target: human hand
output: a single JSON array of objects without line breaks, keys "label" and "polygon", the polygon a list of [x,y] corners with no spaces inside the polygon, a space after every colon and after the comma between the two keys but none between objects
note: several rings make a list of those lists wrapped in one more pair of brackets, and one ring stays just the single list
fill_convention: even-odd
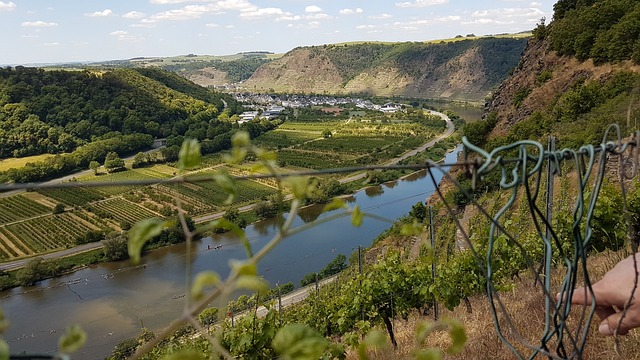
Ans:
[{"label": "human hand", "polygon": [[[612,269],[608,271],[602,279],[592,285],[593,295],[585,288],[576,288],[571,299],[571,304],[590,306],[595,299],[596,313],[600,319],[599,332],[604,335],[612,335],[616,334],[623,335],[627,334],[629,330],[640,326],[640,278],[637,278],[634,266],[634,258],[637,263],[637,268],[640,269],[640,252],[621,261]],[[623,310],[627,304],[627,310],[623,318]]]}]

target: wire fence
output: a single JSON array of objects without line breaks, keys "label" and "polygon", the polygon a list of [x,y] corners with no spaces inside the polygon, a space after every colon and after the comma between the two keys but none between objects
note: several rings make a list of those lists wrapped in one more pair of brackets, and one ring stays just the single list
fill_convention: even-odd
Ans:
[{"label": "wire fence", "polygon": [[[488,152],[464,140],[464,160],[450,163],[429,162],[418,164],[365,166],[284,173],[277,174],[278,179],[336,174],[352,174],[375,170],[426,170],[436,188],[436,192],[457,228],[487,281],[486,291],[498,337],[520,359],[542,356],[555,359],[582,358],[591,322],[596,310],[594,303],[589,307],[576,311],[567,299],[572,298],[579,284],[593,296],[587,263],[593,232],[591,225],[600,191],[607,176],[607,170],[615,157],[618,162],[618,181],[623,200],[624,212],[632,254],[638,251],[637,235],[628,210],[628,180],[638,178],[639,158],[640,131],[630,140],[623,140],[618,127],[612,126],[607,131],[601,144],[584,146],[577,149],[546,149],[542,144],[532,141],[520,141],[500,147]],[[525,259],[528,270],[538,283],[544,296],[545,320],[539,343],[533,343],[517,329],[493,281],[494,273],[492,267],[496,242],[504,236],[511,245],[517,248]],[[578,195],[573,208],[572,221],[572,247],[568,253],[554,227],[554,223],[548,211],[548,202],[541,201],[543,193],[549,200],[553,187],[551,179],[560,174],[566,163],[576,170]],[[433,171],[441,171],[448,182],[461,192],[489,223],[487,246],[481,250],[469,232],[469,227],[461,223],[457,211],[438,185]],[[56,182],[17,184],[0,184],[0,192],[57,188],[121,186],[143,186],[163,184],[212,182],[216,176],[182,175],[166,179],[149,179],[113,182]],[[540,263],[532,258],[517,236],[504,223],[504,217],[520,197],[524,197],[532,223],[545,251]],[[509,192],[508,200],[494,213],[490,213],[465,186],[446,170],[454,166],[465,169],[470,179],[472,191],[483,178],[495,173],[500,174],[498,187]],[[558,301],[552,284],[553,262],[558,260],[566,269],[561,282]],[[235,181],[273,178],[274,174],[252,174],[232,177]],[[631,298],[637,287],[638,279],[636,275]],[[379,302],[393,302],[392,297]],[[623,319],[628,308],[623,308]],[[612,133],[615,139],[608,140]]]}]

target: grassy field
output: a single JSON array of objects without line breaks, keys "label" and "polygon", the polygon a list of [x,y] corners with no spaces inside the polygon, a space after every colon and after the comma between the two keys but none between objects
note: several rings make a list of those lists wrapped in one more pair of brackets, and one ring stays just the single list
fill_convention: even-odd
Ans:
[{"label": "grassy field", "polygon": [[41,154],[43,155],[38,155],[26,157],[18,158],[9,158],[0,160],[0,171],[5,171],[9,169],[16,168],[20,168],[24,167],[28,163],[33,163],[45,160],[55,156],[51,154]]}]

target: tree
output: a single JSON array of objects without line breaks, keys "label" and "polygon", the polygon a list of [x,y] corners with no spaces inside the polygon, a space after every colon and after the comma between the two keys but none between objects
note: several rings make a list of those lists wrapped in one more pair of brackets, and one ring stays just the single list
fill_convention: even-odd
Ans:
[{"label": "tree", "polygon": [[137,168],[142,166],[147,163],[147,158],[143,152],[138,152],[134,157],[132,164],[132,168]]},{"label": "tree", "polygon": [[125,234],[112,233],[107,236],[103,243],[103,253],[106,259],[110,261],[115,261],[124,259],[128,258],[128,240]]},{"label": "tree", "polygon": [[421,202],[419,202],[414,205],[413,205],[411,210],[409,214],[410,217],[414,218],[420,222],[424,222],[426,218],[427,214],[427,209],[425,205]]},{"label": "tree", "polygon": [[53,214],[59,214],[64,212],[65,211],[65,207],[64,204],[60,203],[57,203],[53,209]]},{"label": "tree", "polygon": [[99,162],[98,162],[94,160],[89,163],[89,169],[93,171],[94,175],[96,175],[98,174],[98,170],[100,166]]},{"label": "tree", "polygon": [[327,129],[326,129],[322,132],[322,136],[325,138],[330,138],[332,137],[332,133],[331,130]]},{"label": "tree", "polygon": [[121,159],[116,152],[109,152],[106,156],[104,166],[109,173],[121,171],[125,170],[125,165],[124,160]]}]

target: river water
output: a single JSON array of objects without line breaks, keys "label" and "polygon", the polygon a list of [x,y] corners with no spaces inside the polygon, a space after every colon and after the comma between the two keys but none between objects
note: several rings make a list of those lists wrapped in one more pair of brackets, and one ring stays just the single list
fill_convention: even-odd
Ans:
[{"label": "river water", "polygon": [[[4,337],[9,344],[13,355],[24,351],[29,354],[43,353],[52,354],[56,352],[58,338],[69,324],[79,324],[88,334],[87,344],[72,358],[77,359],[96,359],[108,356],[115,344],[126,338],[136,336],[143,326],[155,331],[162,329],[173,319],[178,318],[183,307],[185,275],[185,245],[181,244],[151,252],[143,257],[142,265],[134,266],[127,261],[95,265],[65,276],[45,281],[33,287],[13,289],[0,293],[0,306],[10,321],[10,326]],[[366,217],[361,228],[352,227],[350,217],[346,216],[317,226],[286,239],[259,263],[259,273],[272,284],[292,281],[297,286],[304,275],[321,269],[339,254],[349,255],[360,246],[369,247],[374,239],[391,224]],[[423,171],[398,181],[360,191],[350,198],[350,206],[359,205],[362,210],[394,220],[408,213],[413,205],[429,196],[435,190],[431,180]],[[243,246],[227,235],[195,241],[192,268],[194,273],[206,270],[214,270],[224,277],[228,274],[228,259],[246,259]],[[247,227],[246,232],[254,250],[261,248],[275,233],[275,219]],[[338,212],[320,214],[321,207],[313,206],[302,210],[293,224],[299,226],[315,219],[338,214]],[[446,155],[446,163],[454,162],[460,148]],[[436,170],[434,174],[439,182],[443,175]]]}]

